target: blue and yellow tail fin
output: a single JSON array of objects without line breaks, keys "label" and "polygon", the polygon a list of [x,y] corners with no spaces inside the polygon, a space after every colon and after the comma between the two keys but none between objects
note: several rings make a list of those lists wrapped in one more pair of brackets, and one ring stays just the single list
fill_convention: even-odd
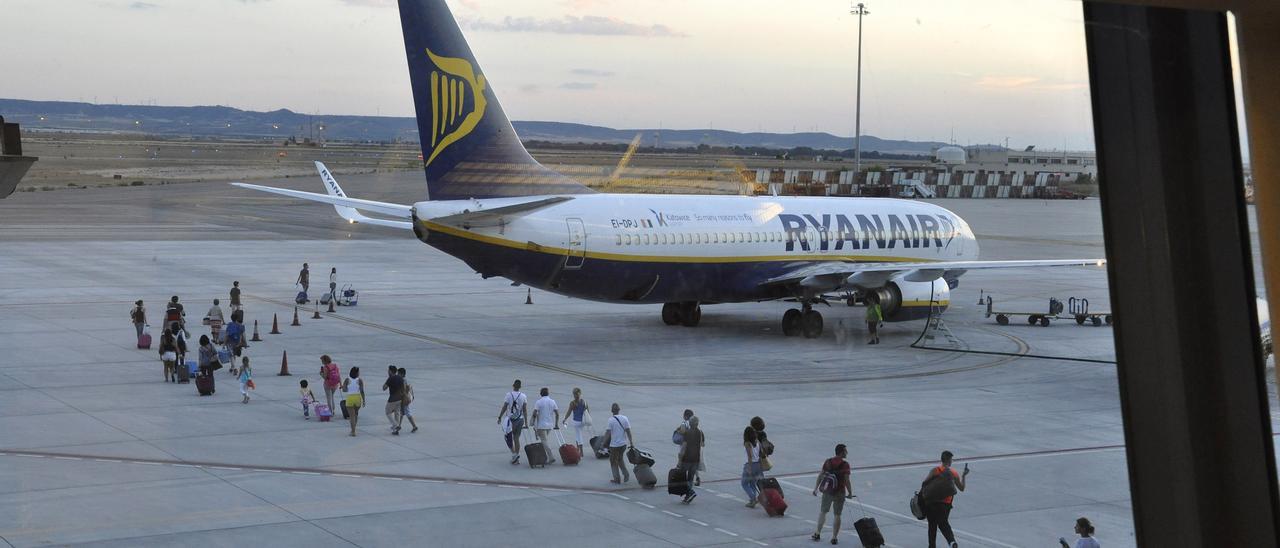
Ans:
[{"label": "blue and yellow tail fin", "polygon": [[541,165],[530,156],[518,138],[444,0],[400,0],[399,6],[430,199],[436,200],[589,193],[594,191]]}]

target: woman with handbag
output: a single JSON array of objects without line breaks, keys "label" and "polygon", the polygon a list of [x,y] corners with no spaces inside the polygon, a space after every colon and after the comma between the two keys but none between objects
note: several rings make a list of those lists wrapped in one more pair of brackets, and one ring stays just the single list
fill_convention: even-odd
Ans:
[{"label": "woman with handbag", "polygon": [[176,371],[175,365],[177,361],[177,345],[172,329],[166,328],[162,333],[159,344],[159,352],[163,365],[164,378],[166,382],[177,382]]},{"label": "woman with handbag", "polygon": [[743,438],[743,445],[746,456],[746,462],[744,463],[741,481],[741,485],[749,500],[745,507],[754,508],[757,503],[759,493],[758,482],[763,476],[763,471],[761,467],[761,461],[762,453],[756,428],[749,426],[744,429]]},{"label": "woman with handbag", "polygon": [[589,419],[587,403],[581,397],[581,389],[577,387],[572,389],[573,400],[569,404],[568,411],[565,418],[562,422],[562,427],[566,424],[570,424],[574,427],[576,444],[581,456],[583,448],[583,430],[591,426]]}]

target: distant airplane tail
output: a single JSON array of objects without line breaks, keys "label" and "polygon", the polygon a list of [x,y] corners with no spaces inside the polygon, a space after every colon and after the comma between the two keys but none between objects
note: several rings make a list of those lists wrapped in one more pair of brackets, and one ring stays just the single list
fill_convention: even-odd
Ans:
[{"label": "distant airplane tail", "polygon": [[590,193],[590,189],[542,166],[530,156],[520,141],[474,57],[459,27],[444,0],[399,0],[399,7],[430,199],[434,200]]}]

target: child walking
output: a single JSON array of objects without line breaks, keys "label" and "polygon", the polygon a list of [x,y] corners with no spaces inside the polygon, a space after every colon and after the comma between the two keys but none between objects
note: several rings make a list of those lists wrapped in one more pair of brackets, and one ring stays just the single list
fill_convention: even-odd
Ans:
[{"label": "child walking", "polygon": [[247,404],[250,399],[248,391],[253,388],[252,374],[248,356],[242,357],[242,365],[239,371],[239,381],[240,391],[243,396],[242,403]]},{"label": "child walking", "polygon": [[302,379],[300,382],[300,392],[302,409],[306,420],[310,420],[309,410],[311,406],[316,400],[315,396],[310,388],[306,379]]}]

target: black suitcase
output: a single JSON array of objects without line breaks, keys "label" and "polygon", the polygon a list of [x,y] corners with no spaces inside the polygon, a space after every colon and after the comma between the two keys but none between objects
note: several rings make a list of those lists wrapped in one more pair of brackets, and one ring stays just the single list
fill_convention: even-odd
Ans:
[{"label": "black suitcase", "polygon": [[604,436],[598,435],[590,438],[589,443],[597,459],[605,459],[609,458],[609,448],[604,445]]},{"label": "black suitcase", "polygon": [[199,374],[196,377],[195,382],[199,395],[204,396],[212,395],[215,391],[215,384],[213,375]]},{"label": "black suitcase", "polygon": [[532,468],[536,466],[546,467],[548,461],[546,449],[543,443],[539,442],[525,444],[524,449],[528,465]]},{"label": "black suitcase", "polygon": [[638,484],[645,489],[653,489],[656,485],[657,479],[650,466],[646,464],[638,464],[633,467],[633,472]]},{"label": "black suitcase", "polygon": [[862,544],[866,548],[877,548],[883,546],[885,542],[884,538],[876,522],[875,518],[871,517],[865,517],[856,521],[854,525]]},{"label": "black suitcase", "polygon": [[687,472],[683,469],[678,467],[670,470],[668,476],[668,492],[670,495],[685,496],[689,493],[689,480]]}]

